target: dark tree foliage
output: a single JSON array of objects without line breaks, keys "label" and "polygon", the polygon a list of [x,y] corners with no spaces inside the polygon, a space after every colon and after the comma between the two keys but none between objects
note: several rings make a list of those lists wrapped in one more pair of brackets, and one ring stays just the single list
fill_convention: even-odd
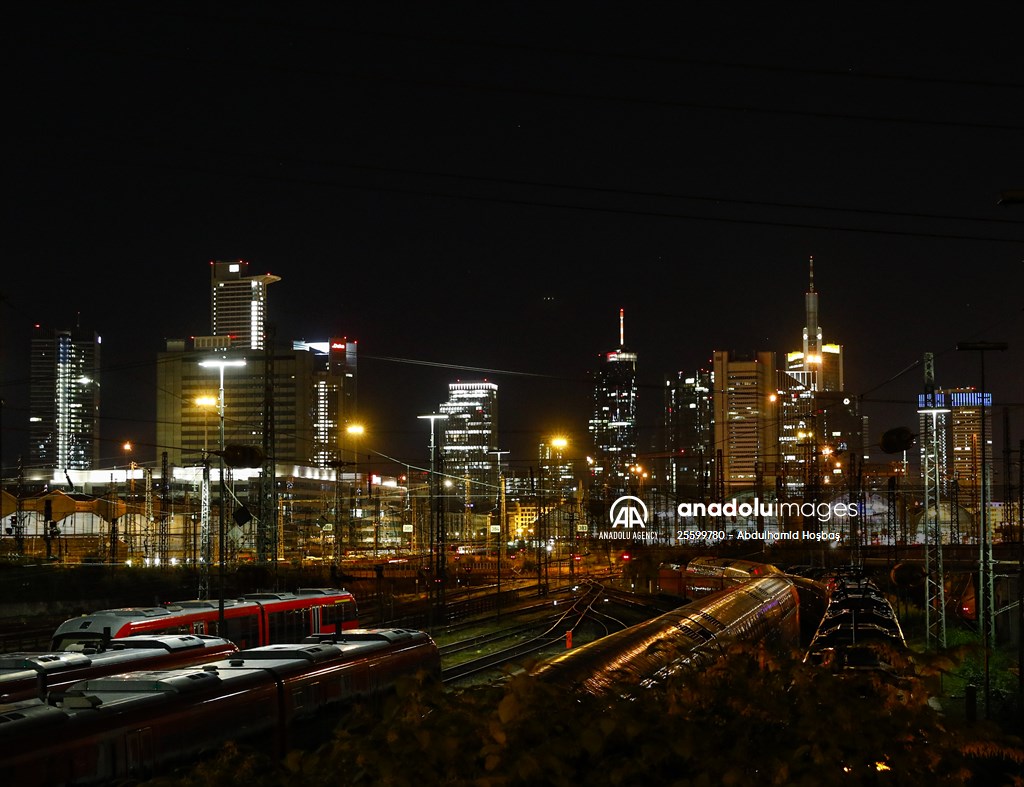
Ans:
[{"label": "dark tree foliage", "polygon": [[519,674],[502,686],[450,691],[434,682],[409,679],[381,707],[359,709],[346,718],[329,742],[312,752],[293,751],[282,763],[232,745],[182,779],[150,783],[205,785],[359,785],[481,787],[616,785],[788,785],[1024,785],[1024,744],[983,721],[969,725],[952,721],[930,707],[921,681],[877,671],[838,674],[791,659],[780,659],[739,647],[700,672],[682,669],[662,684],[647,688],[624,685],[619,699],[580,697]]}]

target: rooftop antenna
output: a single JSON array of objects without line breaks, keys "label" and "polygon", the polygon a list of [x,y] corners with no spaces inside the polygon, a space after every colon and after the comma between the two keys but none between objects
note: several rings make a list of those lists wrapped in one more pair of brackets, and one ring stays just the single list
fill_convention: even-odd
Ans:
[{"label": "rooftop antenna", "polygon": [[624,309],[620,308],[619,316],[620,340],[620,348],[624,346]]},{"label": "rooftop antenna", "polygon": [[818,322],[818,298],[814,286],[814,275],[813,256],[809,257],[809,288],[805,295],[805,307],[806,321],[803,333],[803,347],[805,370],[808,369],[808,363],[821,363],[822,343],[822,332]]}]

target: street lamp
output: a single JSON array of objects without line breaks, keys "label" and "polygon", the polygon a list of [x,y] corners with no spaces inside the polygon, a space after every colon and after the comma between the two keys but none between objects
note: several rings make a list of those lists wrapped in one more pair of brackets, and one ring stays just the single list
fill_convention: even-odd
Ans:
[{"label": "street lamp", "polygon": [[218,405],[218,401],[217,397],[205,395],[195,397],[194,404],[203,411],[204,419],[204,440],[203,449],[204,455],[208,450],[208,417],[209,409]]},{"label": "street lamp", "polygon": [[[554,486],[554,508],[557,515],[554,531],[554,543],[557,548],[559,528],[561,521],[560,513],[564,489],[562,484],[563,478],[562,474],[564,458],[564,452],[570,442],[563,436],[559,435],[550,439],[550,445],[553,450],[552,460],[552,466]],[[550,562],[550,555],[547,555],[547,562],[545,568],[545,585],[548,581],[547,569]],[[551,540],[550,529],[546,528],[546,541]],[[572,565],[573,557],[570,553],[570,573],[572,573]],[[550,511],[546,522],[550,525]],[[547,550],[547,542],[544,549]]]},{"label": "street lamp", "polygon": [[423,420],[430,420],[430,473],[431,515],[430,535],[431,605],[430,614],[433,619],[435,603],[438,608],[443,609],[445,603],[444,586],[446,567],[445,537],[443,517],[439,504],[439,481],[436,464],[435,421],[446,420],[448,416],[444,414],[429,414],[417,416]]},{"label": "street lamp", "polygon": [[358,476],[358,438],[364,434],[365,430],[361,424],[350,424],[346,429],[346,433],[351,437],[353,446],[352,450],[354,457],[353,464],[353,499],[349,509],[349,536],[350,546],[355,546],[355,518],[360,507],[360,499],[361,487]]},{"label": "street lamp", "polygon": [[243,367],[246,363],[244,359],[230,360],[226,358],[218,358],[199,362],[199,366],[205,368],[216,368],[219,372],[218,412],[219,418],[219,477],[220,495],[219,518],[219,570],[218,574],[219,594],[219,622],[218,635],[223,636],[225,632],[224,597],[226,565],[225,540],[225,490],[224,486],[225,466],[224,454],[225,450],[225,411],[224,370],[228,367]]},{"label": "street lamp", "polygon": [[[211,396],[206,395],[196,397],[194,401],[196,406],[202,409],[204,424],[204,438],[202,459],[203,463],[203,472],[200,507],[200,553],[204,568],[200,567],[201,577],[206,575],[211,558],[210,521],[210,466],[208,448],[208,416],[210,408],[217,406],[218,398]],[[192,557],[193,567],[198,563],[196,550],[194,521],[192,537],[193,542]],[[208,581],[205,587],[201,581],[199,591],[199,598],[204,599],[208,597]]]}]

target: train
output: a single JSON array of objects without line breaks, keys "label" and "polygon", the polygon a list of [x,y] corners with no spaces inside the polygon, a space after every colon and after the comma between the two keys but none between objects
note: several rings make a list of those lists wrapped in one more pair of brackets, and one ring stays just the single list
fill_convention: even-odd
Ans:
[{"label": "train", "polygon": [[50,646],[55,652],[83,647],[96,648],[106,639],[115,639],[142,634],[189,634],[218,636],[233,642],[242,649],[284,642],[296,642],[315,632],[338,633],[358,627],[358,614],[354,596],[348,590],[333,588],[300,588],[294,592],[270,592],[252,593],[224,601],[224,631],[220,630],[220,601],[216,599],[179,601],[164,606],[119,608],[102,610],[67,620],[55,630]]},{"label": "train", "polygon": [[222,638],[184,634],[151,636],[135,635],[113,640],[99,648],[83,648],[69,652],[12,653],[0,654],[0,704],[38,698],[42,699],[51,691],[63,691],[78,682],[130,670],[151,669],[165,669],[190,666],[228,657],[239,651],[236,645]]},{"label": "train", "polygon": [[51,692],[45,701],[33,699],[0,706],[0,765],[7,780],[22,787],[101,783],[152,778],[214,750],[228,740],[244,742],[281,756],[298,740],[325,734],[325,715],[359,699],[379,694],[393,687],[401,676],[419,672],[440,676],[440,654],[433,640],[424,632],[401,629],[359,629],[347,631],[329,640],[322,634],[300,643],[282,643],[241,650],[229,656],[186,668],[126,672],[77,682],[62,692]]},{"label": "train", "polygon": [[692,559],[684,565],[669,563],[659,565],[658,582],[659,592],[689,599],[699,598],[757,577],[783,574],[782,570],[771,564],[738,559],[701,556]]},{"label": "train", "polygon": [[907,651],[906,641],[896,614],[887,598],[873,582],[856,574],[841,571],[828,580],[828,602],[824,614],[808,647],[804,659],[805,663],[823,666],[839,673],[856,670],[881,670],[894,673],[893,654]]},{"label": "train", "polygon": [[570,690],[595,695],[608,695],[627,686],[642,686],[663,680],[684,665],[699,665],[719,656],[725,647],[734,643],[761,643],[781,651],[796,649],[800,642],[799,596],[793,583],[781,575],[770,574],[729,586],[653,619],[614,633],[542,663],[529,672],[536,679]]}]

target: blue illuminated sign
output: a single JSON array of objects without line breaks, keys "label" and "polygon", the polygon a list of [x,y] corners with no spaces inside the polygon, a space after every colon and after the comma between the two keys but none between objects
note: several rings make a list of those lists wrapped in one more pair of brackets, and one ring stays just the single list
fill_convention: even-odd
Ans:
[{"label": "blue illuminated sign", "polygon": [[970,392],[939,392],[932,394],[918,394],[918,409],[926,409],[960,407],[992,407],[992,394],[972,391]]}]

